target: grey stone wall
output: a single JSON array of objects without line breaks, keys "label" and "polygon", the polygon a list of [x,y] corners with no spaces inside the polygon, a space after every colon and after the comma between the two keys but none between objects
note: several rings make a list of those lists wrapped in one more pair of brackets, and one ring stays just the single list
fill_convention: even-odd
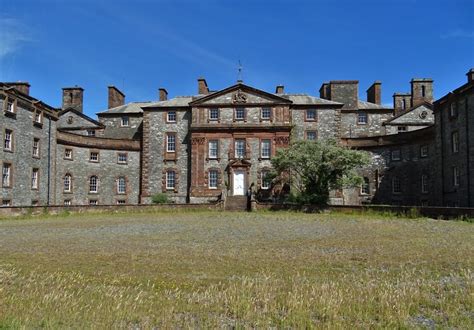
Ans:
[{"label": "grey stone wall", "polygon": [[367,137],[381,135],[386,135],[386,130],[383,124],[384,122],[392,117],[392,113],[387,112],[381,113],[366,111],[368,120],[367,124],[358,124],[358,112],[352,112],[346,111],[342,110],[341,113],[341,137],[346,138]]},{"label": "grey stone wall", "polygon": [[[134,151],[102,149],[98,149],[58,144],[58,150],[56,160],[57,164],[56,181],[56,198],[58,205],[63,205],[65,200],[70,200],[72,205],[89,205],[89,200],[97,200],[99,205],[110,205],[117,204],[117,200],[123,200],[128,204],[139,204],[140,176],[140,152]],[[99,184],[98,193],[89,193],[89,178],[95,174],[99,179]],[[116,181],[118,177],[126,177],[126,194],[118,194]],[[72,192],[64,192],[64,177],[68,172],[72,177]],[[127,164],[118,164],[118,153],[127,153]],[[99,152],[99,162],[90,162],[90,151]],[[65,149],[73,149],[73,160],[65,159]]]},{"label": "grey stone wall", "polygon": [[[56,141],[55,137],[56,129],[56,119],[51,120],[48,116],[43,114],[42,125],[37,125],[33,123],[33,104],[17,99],[16,115],[12,116],[4,113],[4,100],[0,95],[0,123],[2,142],[0,149],[0,163],[10,163],[12,167],[11,180],[11,188],[1,187],[2,200],[10,200],[12,206],[25,206],[30,205],[34,202],[39,205],[54,204],[54,176],[55,170],[54,161],[56,149]],[[13,152],[5,151],[3,147],[5,129],[13,130]],[[39,168],[39,182],[38,189],[32,189],[32,183],[31,178],[33,168]],[[39,139],[40,147],[40,156],[37,158],[33,157],[33,141],[35,138]]]},{"label": "grey stone wall", "polygon": [[318,139],[337,138],[338,130],[338,124],[337,119],[339,110],[335,109],[325,109],[327,108],[317,109],[315,107],[317,114],[317,121],[305,121],[305,115],[306,109],[292,109],[292,122],[293,124],[292,137],[299,140],[302,140],[306,138],[306,131],[316,131]]}]

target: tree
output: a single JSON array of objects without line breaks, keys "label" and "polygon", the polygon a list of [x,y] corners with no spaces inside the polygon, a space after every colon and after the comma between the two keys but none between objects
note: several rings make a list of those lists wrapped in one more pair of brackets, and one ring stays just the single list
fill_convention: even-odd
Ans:
[{"label": "tree", "polygon": [[353,150],[338,144],[336,140],[330,139],[321,141],[298,141],[293,143],[287,148],[278,150],[276,156],[272,159],[272,163],[274,170],[274,175],[279,183],[284,184],[289,184],[292,192],[291,195],[296,202],[324,205],[328,203],[330,190],[359,185],[362,183],[362,178],[356,174],[356,169],[369,163],[369,157],[367,153],[362,151]]}]

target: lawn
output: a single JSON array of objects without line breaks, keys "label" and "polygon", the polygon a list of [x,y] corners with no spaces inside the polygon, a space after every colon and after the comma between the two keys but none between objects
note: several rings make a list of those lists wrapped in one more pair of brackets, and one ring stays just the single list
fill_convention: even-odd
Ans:
[{"label": "lawn", "polygon": [[224,213],[210,212],[175,212],[50,216],[0,221],[0,327],[72,327],[76,328],[131,327],[149,328],[190,327],[279,327],[334,327],[338,328],[399,327],[427,327],[474,328],[474,268],[474,223],[420,219],[402,219],[388,216],[366,215],[279,213]]}]

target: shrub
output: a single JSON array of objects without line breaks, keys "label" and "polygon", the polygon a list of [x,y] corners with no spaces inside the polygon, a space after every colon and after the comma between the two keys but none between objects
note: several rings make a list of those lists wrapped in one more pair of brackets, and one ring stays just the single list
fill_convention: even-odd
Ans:
[{"label": "shrub", "polygon": [[169,203],[169,199],[167,194],[163,193],[159,193],[152,196],[152,203],[155,204],[164,204]]}]

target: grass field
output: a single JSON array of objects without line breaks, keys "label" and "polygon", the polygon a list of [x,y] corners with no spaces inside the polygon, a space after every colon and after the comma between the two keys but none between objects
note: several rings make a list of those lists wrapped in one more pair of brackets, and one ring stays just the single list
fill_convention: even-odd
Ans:
[{"label": "grass field", "polygon": [[474,324],[474,224],[465,222],[418,219],[401,219],[371,215],[272,213],[165,212],[159,213],[76,215],[9,220],[0,220],[0,327],[100,328],[105,327],[143,328],[164,327],[334,327],[338,328],[399,327],[436,327],[473,328]]}]

